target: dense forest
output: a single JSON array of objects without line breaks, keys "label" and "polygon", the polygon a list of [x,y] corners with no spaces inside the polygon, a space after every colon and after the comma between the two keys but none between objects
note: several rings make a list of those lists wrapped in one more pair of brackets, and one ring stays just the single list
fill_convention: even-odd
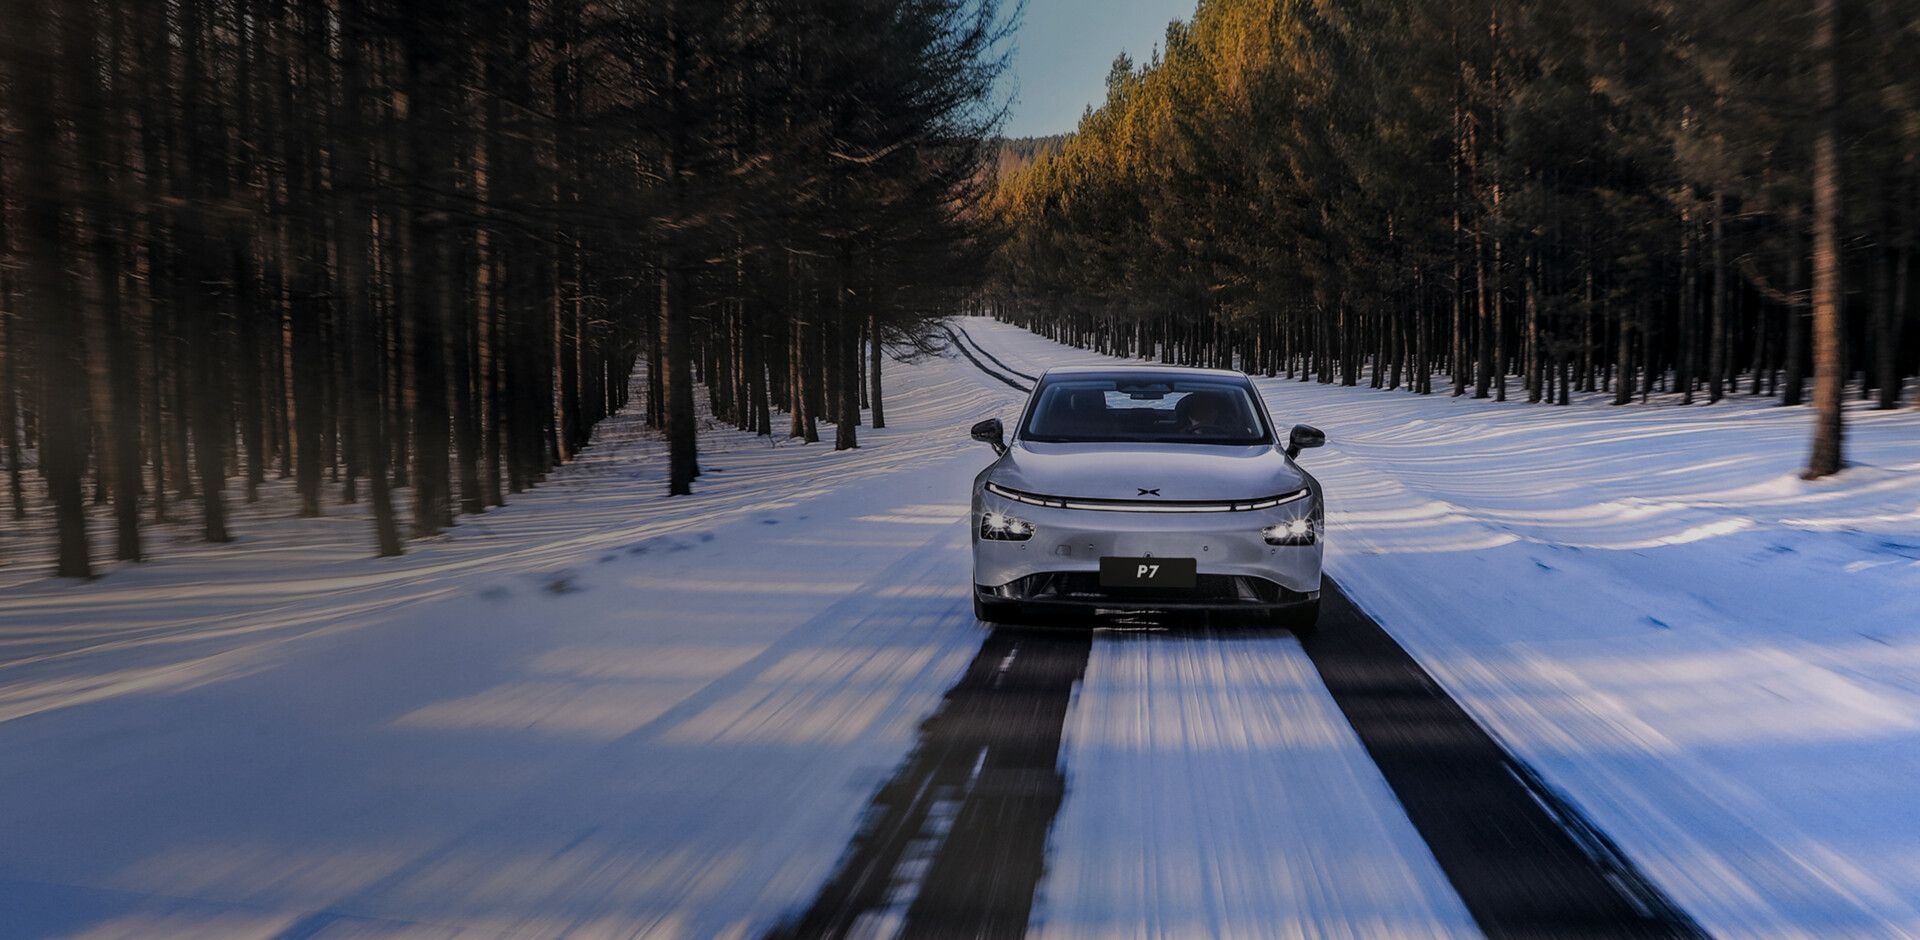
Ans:
[{"label": "dense forest", "polygon": [[695,393],[703,385],[717,420],[816,442],[829,422],[835,448],[855,447],[861,423],[883,424],[882,352],[924,346],[927,318],[951,309],[990,250],[973,223],[993,167],[1006,19],[991,0],[312,0],[0,0],[0,471],[0,519],[51,512],[60,576],[93,572],[90,516],[109,517],[113,558],[141,560],[145,524],[196,517],[206,540],[229,540],[229,501],[255,499],[270,478],[292,481],[301,515],[320,515],[324,503],[368,503],[378,553],[391,554],[532,486],[587,445],[595,423],[626,404],[644,362],[646,414],[670,440],[670,493],[688,493],[697,474]]},{"label": "dense forest", "polygon": [[1912,266],[1920,204],[1920,9],[1913,0],[1637,0],[1572,4],[1527,0],[1202,0],[1192,21],[1171,26],[1164,50],[1145,66],[1115,62],[1105,102],[1060,149],[1004,179],[993,203],[1009,234],[984,306],[1055,338],[1109,352],[1355,385],[1488,397],[1565,405],[1572,391],[1606,394],[1622,405],[1660,394],[1694,405],[1741,393],[1815,405],[1810,477],[1843,467],[1842,397],[1856,395],[1893,409],[1920,362]]}]

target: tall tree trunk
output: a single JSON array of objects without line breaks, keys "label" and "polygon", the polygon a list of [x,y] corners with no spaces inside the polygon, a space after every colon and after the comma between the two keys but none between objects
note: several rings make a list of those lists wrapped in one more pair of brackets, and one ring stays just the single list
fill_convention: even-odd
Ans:
[{"label": "tall tree trunk", "polygon": [[[21,207],[20,252],[25,263],[25,295],[33,325],[41,474],[45,478],[56,524],[56,576],[91,578],[83,476],[86,456],[88,374],[85,364],[83,321],[78,314],[79,294],[66,266],[63,179],[58,171],[62,146],[51,63],[20,63],[10,78],[18,99],[17,116],[21,149],[35,158],[22,161],[18,202]],[[59,37],[50,5],[42,0],[14,0],[10,25],[23,49],[57,50]]]},{"label": "tall tree trunk", "polygon": [[1692,405],[1696,380],[1696,312],[1698,304],[1697,277],[1697,266],[1695,262],[1696,226],[1689,214],[1683,212],[1679,253],[1682,272],[1681,289],[1676,302],[1678,315],[1677,356],[1675,371],[1675,383],[1682,396],[1682,404]]},{"label": "tall tree trunk", "polygon": [[[1892,302],[1896,324],[1896,337],[1899,329],[1898,324],[1910,316],[1908,309],[1910,285],[1912,249],[1911,237],[1903,238],[1898,248],[1899,255],[1895,265],[1893,298]],[[1894,403],[1898,404],[1900,388],[1900,378],[1896,372],[1894,387]]]},{"label": "tall tree trunk", "polygon": [[[1805,347],[1808,330],[1808,312],[1797,303],[1790,303],[1785,306],[1785,333],[1783,359],[1784,375],[1781,396],[1783,406],[1796,406],[1803,403],[1807,356]],[[1800,246],[1796,238],[1796,246],[1790,255],[1788,279],[1790,294],[1800,290],[1803,259]]]},{"label": "tall tree trunk", "polygon": [[1898,358],[1901,335],[1895,309],[1893,274],[1886,251],[1874,250],[1875,278],[1873,308],[1875,319],[1875,382],[1878,392],[1875,409],[1892,409],[1898,406],[1902,378],[1898,370]]},{"label": "tall tree trunk", "polygon": [[[112,482],[117,560],[141,561],[140,513],[141,471],[139,450],[140,418],[137,369],[132,341],[128,333],[121,286],[123,219],[114,174],[119,144],[110,131],[111,108],[92,23],[86,18],[70,15],[64,18],[65,59],[71,74],[71,89],[77,108],[78,143],[91,203],[86,212],[94,274],[94,312],[105,351],[104,380],[108,428],[104,451],[96,456],[97,474]],[[113,12],[105,28],[113,34],[122,14]]]},{"label": "tall tree trunk", "polygon": [[1524,263],[1524,313],[1526,321],[1525,348],[1526,372],[1525,382],[1529,403],[1539,403],[1544,395],[1543,382],[1546,377],[1541,359],[1538,255],[1530,252]]},{"label": "tall tree trunk", "polygon": [[[1490,268],[1491,283],[1490,287],[1493,348],[1488,358],[1492,365],[1495,402],[1505,402],[1507,395],[1508,356],[1504,302],[1503,238],[1497,234],[1492,240],[1492,258]],[[1495,212],[1498,213],[1501,188],[1497,183],[1493,188]]]},{"label": "tall tree trunk", "polygon": [[477,341],[479,368],[481,427],[480,458],[485,506],[504,506],[502,471],[502,430],[504,425],[502,388],[501,337],[505,306],[501,284],[502,263],[495,257],[493,232],[483,231],[481,245],[483,250],[482,265],[486,274],[485,307],[478,312],[480,329]]},{"label": "tall tree trunk", "polygon": [[664,383],[665,405],[669,446],[669,495],[688,495],[697,473],[697,448],[691,367],[691,346],[685,308],[686,277],[670,250],[662,261],[659,317],[666,374]]},{"label": "tall tree trunk", "polygon": [[767,333],[756,328],[750,328],[748,334],[748,346],[751,351],[749,386],[753,403],[753,430],[757,436],[771,437],[771,390],[768,378],[770,341]]},{"label": "tall tree trunk", "polygon": [[[301,517],[321,516],[321,491],[325,467],[323,438],[328,417],[324,307],[324,230],[296,216],[285,223],[289,256],[284,260],[287,276],[287,340],[283,347],[291,382],[283,384],[291,426],[296,489]],[[318,146],[310,148],[290,126],[285,132],[283,164],[289,201],[317,204],[322,197]],[[312,113],[317,95],[301,87],[311,80],[291,57],[282,76],[281,104],[288,114]],[[321,24],[305,22],[310,34],[302,38],[318,47],[323,41]],[[242,325],[243,336],[252,330]],[[310,11],[301,20],[312,20]],[[264,460],[258,471],[264,475]]]},{"label": "tall tree trunk", "polygon": [[1616,369],[1613,405],[1625,405],[1632,402],[1634,388],[1634,367],[1632,355],[1632,335],[1631,322],[1624,308],[1619,311],[1617,329]]},{"label": "tall tree trunk", "polygon": [[[1596,390],[1595,368],[1598,354],[1596,350],[1596,311],[1593,270],[1590,261],[1583,265],[1582,340],[1580,375],[1580,391],[1591,393]],[[1589,245],[1589,259],[1591,256],[1591,245]]]},{"label": "tall tree trunk", "polygon": [[[19,427],[20,413],[19,379],[20,335],[15,328],[16,308],[19,302],[17,279],[9,266],[0,264],[0,459],[5,461],[4,471],[8,479],[9,515],[16,520],[24,519],[26,510],[22,467],[23,461]],[[0,258],[13,257],[15,252],[14,221],[10,196],[13,186],[7,174],[7,162],[0,159]],[[6,80],[6,69],[0,67],[0,83]],[[8,123],[6,113],[0,110],[0,123]]]},{"label": "tall tree trunk", "polygon": [[183,168],[187,198],[180,200],[178,230],[188,234],[181,254],[188,259],[180,280],[186,291],[185,309],[193,328],[180,338],[190,352],[183,373],[182,405],[190,412],[193,467],[198,478],[204,540],[217,543],[229,541],[225,501],[226,449],[230,432],[227,339],[232,324],[231,291],[219,287],[233,271],[235,255],[241,250],[232,221],[217,221],[207,208],[226,205],[231,195],[230,167],[224,141],[212,135],[218,125],[208,108],[215,81],[208,69],[219,61],[216,50],[209,48],[219,33],[207,15],[208,0],[182,0],[183,76],[181,88],[182,120],[189,142]]},{"label": "tall tree trunk", "polygon": [[835,288],[835,310],[836,328],[831,351],[837,360],[839,380],[832,391],[838,404],[834,450],[858,448],[857,429],[860,418],[859,395],[859,327],[856,315],[852,311],[852,267],[851,248],[842,246],[837,264]]},{"label": "tall tree trunk", "polygon": [[[664,378],[665,411],[669,446],[669,495],[688,495],[698,472],[698,459],[691,357],[693,352],[690,334],[688,259],[682,255],[680,247],[671,240],[661,255],[659,329],[667,373]],[[692,121],[683,80],[690,66],[691,51],[678,19],[682,12],[673,4],[669,5],[666,106],[667,140],[662,168],[671,215],[676,221],[683,218],[687,207],[686,182],[689,125]]]},{"label": "tall tree trunk", "polygon": [[435,535],[452,522],[449,452],[450,419],[447,371],[447,336],[450,301],[456,290],[451,274],[451,232],[439,200],[451,190],[452,165],[446,139],[451,112],[450,67],[447,37],[436,34],[453,15],[448,3],[429,4],[441,17],[424,17],[411,25],[406,38],[406,66],[409,91],[407,121],[411,182],[429,205],[410,211],[407,292],[412,330],[413,449],[413,533],[418,537]]},{"label": "tall tree trunk", "polygon": [[313,262],[310,254],[316,246],[307,245],[302,235],[297,242],[295,263],[301,270],[294,283],[290,308],[290,349],[287,357],[291,369],[290,422],[292,426],[296,489],[300,498],[299,516],[310,517],[321,516],[321,490],[324,466],[322,439],[325,408],[324,353],[321,316],[311,269]]},{"label": "tall tree trunk", "polygon": [[881,324],[877,313],[870,313],[868,318],[869,356],[870,405],[872,413],[872,428],[877,429],[885,428],[885,422],[882,391],[882,364],[884,357],[884,345],[881,340]]},{"label": "tall tree trunk", "polygon": [[1815,422],[1806,477],[1811,479],[1838,473],[1844,465],[1843,370],[1843,338],[1840,239],[1842,187],[1838,135],[1840,95],[1836,43],[1838,0],[1815,0],[1813,15],[1816,19],[1813,42],[1815,82],[1819,101],[1819,121],[1814,142],[1812,200],[1813,204],[1812,301],[1814,352],[1814,392]]},{"label": "tall tree trunk", "polygon": [[345,134],[337,146],[336,163],[337,181],[345,206],[338,233],[339,261],[337,269],[339,310],[347,330],[347,344],[351,347],[352,385],[345,396],[356,413],[357,445],[364,461],[377,555],[398,556],[403,550],[390,491],[389,447],[383,401],[385,346],[372,297],[372,280],[369,268],[371,225],[369,155],[364,144],[369,132],[366,110],[365,0],[340,0],[341,35],[340,56]]},{"label": "tall tree trunk", "polygon": [[20,334],[15,329],[16,286],[12,277],[0,278],[0,358],[0,411],[0,445],[4,446],[5,471],[8,479],[8,500],[11,518],[22,521],[26,515],[26,502],[23,475],[23,460],[19,422],[20,402],[17,364],[21,354]]},{"label": "tall tree trunk", "polygon": [[1473,237],[1473,249],[1475,256],[1475,280],[1477,319],[1475,386],[1474,399],[1487,399],[1490,395],[1494,366],[1493,319],[1498,313],[1490,308],[1483,238],[1480,223],[1476,221]]},{"label": "tall tree trunk", "polygon": [[457,274],[462,289],[455,294],[468,302],[449,319],[449,358],[451,369],[453,456],[459,487],[460,513],[479,514],[485,512],[485,498],[480,479],[480,411],[483,406],[482,391],[478,382],[477,343],[478,322],[488,307],[484,251],[479,245],[471,243],[462,246]]},{"label": "tall tree trunk", "polygon": [[1708,370],[1710,374],[1709,403],[1716,403],[1723,397],[1727,378],[1727,345],[1728,341],[1726,272],[1724,238],[1724,197],[1716,191],[1713,200],[1711,262],[1713,267],[1711,284]]}]

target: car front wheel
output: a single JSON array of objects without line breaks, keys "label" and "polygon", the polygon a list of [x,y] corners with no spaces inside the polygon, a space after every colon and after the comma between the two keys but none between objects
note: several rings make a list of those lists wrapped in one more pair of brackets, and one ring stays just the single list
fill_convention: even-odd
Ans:
[{"label": "car front wheel", "polygon": [[1010,624],[1021,620],[1022,612],[1020,605],[1014,602],[985,600],[976,594],[973,600],[974,614],[977,620],[990,624]]},{"label": "car front wheel", "polygon": [[1283,609],[1272,615],[1271,625],[1287,629],[1299,638],[1305,639],[1317,635],[1320,609],[1320,601],[1316,599],[1304,604]]}]

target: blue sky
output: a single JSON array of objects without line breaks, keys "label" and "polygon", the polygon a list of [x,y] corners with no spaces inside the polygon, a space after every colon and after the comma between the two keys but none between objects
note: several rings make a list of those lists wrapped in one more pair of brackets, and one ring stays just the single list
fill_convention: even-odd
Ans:
[{"label": "blue sky", "polygon": [[1014,37],[1015,51],[1003,91],[1015,97],[1005,133],[1012,138],[1072,131],[1086,105],[1104,100],[1104,81],[1114,57],[1123,50],[1141,62],[1163,41],[1168,22],[1191,16],[1196,0],[1028,0],[1022,27]]}]

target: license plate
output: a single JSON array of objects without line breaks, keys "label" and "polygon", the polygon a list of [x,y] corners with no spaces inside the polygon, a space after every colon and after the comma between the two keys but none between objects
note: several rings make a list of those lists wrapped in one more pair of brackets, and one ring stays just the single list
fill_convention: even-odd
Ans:
[{"label": "license plate", "polygon": [[1103,557],[1100,561],[1100,583],[1102,587],[1137,588],[1164,588],[1191,589],[1197,586],[1197,560],[1192,558],[1118,557]]}]

